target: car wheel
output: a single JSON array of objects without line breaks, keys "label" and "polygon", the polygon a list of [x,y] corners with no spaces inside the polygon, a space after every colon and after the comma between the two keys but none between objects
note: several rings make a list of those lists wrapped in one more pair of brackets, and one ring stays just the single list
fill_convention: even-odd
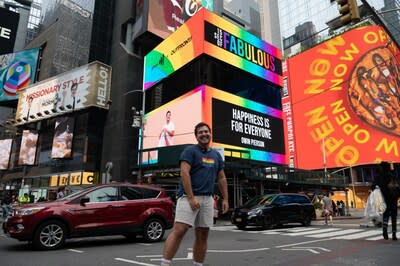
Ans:
[{"label": "car wheel", "polygon": [[311,216],[306,215],[303,219],[302,225],[305,226],[309,226],[311,224],[311,220],[312,220]]},{"label": "car wheel", "polygon": [[34,247],[41,250],[52,250],[60,248],[64,244],[66,237],[66,232],[65,225],[61,222],[53,220],[54,221],[48,221],[40,225],[35,232],[33,242]]},{"label": "car wheel", "polygon": [[266,214],[265,216],[264,214],[263,221],[262,225],[263,229],[271,229],[273,225],[273,219],[272,215],[268,214]]},{"label": "car wheel", "polygon": [[146,242],[156,242],[161,241],[164,235],[165,231],[165,227],[163,223],[160,219],[159,219],[154,218],[147,221],[144,227],[143,233],[143,237]]}]

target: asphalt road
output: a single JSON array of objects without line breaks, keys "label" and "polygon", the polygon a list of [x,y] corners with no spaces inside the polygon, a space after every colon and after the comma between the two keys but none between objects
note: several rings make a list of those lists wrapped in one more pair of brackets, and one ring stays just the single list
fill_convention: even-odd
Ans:
[{"label": "asphalt road", "polygon": [[[256,228],[250,228],[244,231],[239,230],[225,222],[220,222],[210,233],[207,257],[204,265],[232,266],[255,265],[393,265],[399,265],[399,256],[400,241],[382,240],[381,228],[365,227],[360,227],[361,219],[344,219],[336,220],[334,226],[325,226],[321,220],[314,221],[310,227],[302,227],[296,224],[272,230],[263,230]],[[34,251],[28,243],[16,241],[0,234],[0,266],[63,265],[143,265],[148,266],[159,265],[164,242],[151,244],[145,243],[139,239],[133,243],[120,236],[74,239],[68,241],[66,247],[60,250],[52,251]],[[174,265],[192,265],[192,251],[193,231],[189,230],[174,260]]]}]

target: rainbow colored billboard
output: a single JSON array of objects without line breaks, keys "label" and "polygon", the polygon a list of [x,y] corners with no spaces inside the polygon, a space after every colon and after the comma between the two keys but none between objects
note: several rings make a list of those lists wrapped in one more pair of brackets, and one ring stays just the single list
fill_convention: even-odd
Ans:
[{"label": "rainbow colored billboard", "polygon": [[40,49],[38,48],[28,50],[24,50],[19,52],[0,55],[0,101],[14,100],[18,99],[18,92],[23,89],[29,86],[35,82],[36,73]]},{"label": "rainbow colored billboard", "polygon": [[[291,125],[290,130],[294,134],[295,144],[294,149],[296,167],[307,169],[320,169],[326,167],[341,167],[379,162],[383,160],[394,162],[400,162],[399,146],[400,126],[400,50],[390,39],[384,29],[378,26],[365,26],[357,28],[335,37],[307,51],[289,59],[287,65],[289,76],[288,83],[289,97],[283,100],[291,104],[291,109],[284,113],[290,114]],[[288,105],[283,101],[284,108]]]},{"label": "rainbow colored billboard", "polygon": [[202,9],[148,54],[145,57],[144,82],[144,90],[148,89],[191,61],[202,54],[206,54],[273,83],[282,86],[282,58],[281,51],[277,48],[267,43],[241,28],[225,20],[206,9]]},{"label": "rainbow colored billboard", "polygon": [[[143,142],[143,148],[148,149],[175,145],[190,144],[196,143],[194,133],[194,126],[201,121],[208,123],[211,127],[213,137],[211,146],[234,150],[244,154],[246,159],[282,164],[285,159],[285,150],[283,138],[283,123],[281,111],[208,86],[203,85],[167,103],[145,115],[145,136]],[[144,156],[143,163],[156,163],[158,159],[158,152],[154,151]],[[226,152],[224,156],[232,156],[232,154]],[[191,110],[189,117],[186,110]]]}]

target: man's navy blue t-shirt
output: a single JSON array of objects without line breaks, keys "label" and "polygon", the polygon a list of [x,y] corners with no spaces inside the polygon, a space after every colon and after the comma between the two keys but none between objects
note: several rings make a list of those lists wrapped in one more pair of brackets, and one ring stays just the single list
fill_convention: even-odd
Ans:
[{"label": "man's navy blue t-shirt", "polygon": [[[190,175],[192,187],[193,194],[198,196],[205,195],[212,195],[215,181],[217,176],[218,172],[223,169],[224,165],[221,155],[214,149],[210,149],[206,151],[202,151],[201,147],[198,145],[192,145],[185,148],[180,157],[180,162],[185,161],[191,165]],[[183,187],[182,182],[180,182],[178,191],[176,196],[181,197],[185,193]]]}]

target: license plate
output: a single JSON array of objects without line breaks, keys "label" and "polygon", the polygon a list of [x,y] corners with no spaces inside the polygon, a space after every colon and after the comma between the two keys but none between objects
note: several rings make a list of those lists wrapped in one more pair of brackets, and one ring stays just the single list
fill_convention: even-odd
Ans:
[{"label": "license plate", "polygon": [[238,222],[242,222],[242,218],[236,218],[235,221]]}]

